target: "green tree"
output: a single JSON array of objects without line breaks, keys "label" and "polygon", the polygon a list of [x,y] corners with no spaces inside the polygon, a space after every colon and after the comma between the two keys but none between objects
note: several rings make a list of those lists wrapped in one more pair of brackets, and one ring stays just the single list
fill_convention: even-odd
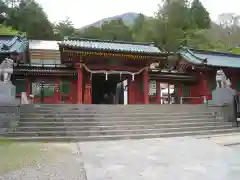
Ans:
[{"label": "green tree", "polygon": [[50,39],[54,39],[53,25],[49,21],[47,16],[40,5],[36,2],[33,0],[21,0],[21,2],[16,6],[10,9],[9,13],[9,17],[7,23],[15,29],[27,33],[28,38],[33,39],[46,39],[46,40]]},{"label": "green tree", "polygon": [[19,35],[23,34],[19,32],[20,31],[15,30],[10,27],[5,26],[1,24],[0,25],[0,35]]},{"label": "green tree", "polygon": [[7,18],[8,12],[8,8],[4,1],[2,0],[0,0],[0,24],[5,23],[5,22]]},{"label": "green tree", "polygon": [[176,51],[179,47],[182,44],[186,44],[187,37],[186,33],[188,29],[192,28],[193,25],[191,23],[191,18],[189,14],[188,2],[184,0],[180,0],[176,1],[172,0],[165,0],[162,6],[158,6],[160,7],[156,13],[156,27],[158,31],[158,34],[156,38],[157,40],[158,45],[169,51]]},{"label": "green tree", "polygon": [[211,20],[208,12],[205,8],[200,1],[201,0],[193,0],[193,3],[192,1],[190,12],[191,12],[191,16],[194,22],[192,23],[196,23],[196,27],[199,29],[207,29],[211,27]]},{"label": "green tree", "polygon": [[58,40],[62,40],[65,36],[69,36],[80,37],[81,35],[80,31],[74,28],[73,24],[68,17],[65,20],[61,21],[54,25],[54,30],[55,38]]},{"label": "green tree", "polygon": [[132,33],[128,26],[126,26],[122,20],[123,19],[118,19],[116,20],[111,20],[113,21],[103,23],[103,25],[101,27],[102,32],[101,34],[103,39],[112,40],[130,41],[133,41]]},{"label": "green tree", "polygon": [[90,27],[86,29],[83,31],[82,37],[87,38],[97,39],[101,39],[102,37],[102,32],[101,28],[94,27]]},{"label": "green tree", "polygon": [[133,34],[137,34],[143,29],[145,21],[145,16],[143,14],[139,14],[139,15],[136,19],[132,27],[132,30]]},{"label": "green tree", "polygon": [[133,36],[132,38],[132,33],[128,26],[127,27],[121,19],[116,19],[118,20],[113,20],[108,22],[104,22],[100,28],[94,27],[90,27],[86,29],[85,30],[82,35],[82,37],[89,38],[100,39],[107,40],[111,40],[130,41],[134,41]]}]

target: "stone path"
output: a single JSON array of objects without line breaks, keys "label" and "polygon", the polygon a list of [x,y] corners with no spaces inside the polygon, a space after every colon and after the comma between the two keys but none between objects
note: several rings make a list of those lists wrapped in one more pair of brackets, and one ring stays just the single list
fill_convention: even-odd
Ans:
[{"label": "stone path", "polygon": [[240,176],[240,147],[231,147],[221,146],[225,142],[240,141],[240,136],[230,137],[216,137],[208,139],[198,139],[189,137],[160,139],[138,140],[128,140],[105,142],[90,142],[78,143],[82,149],[80,154],[78,147],[75,143],[71,144],[53,144],[59,149],[67,147],[70,151],[62,153],[56,160],[50,162],[45,159],[33,167],[26,167],[17,171],[8,174],[0,178],[0,180],[86,180],[124,180],[128,179],[135,180],[193,180],[239,180]]},{"label": "stone path", "polygon": [[62,144],[58,145],[57,145],[60,149],[62,145],[64,148],[68,147],[72,151],[62,153],[56,160],[52,161],[51,162],[46,159],[42,159],[41,162],[33,167],[27,167],[14,172],[8,174],[2,177],[0,177],[0,180],[87,180],[82,160],[81,155],[76,147],[76,144]]},{"label": "stone path", "polygon": [[128,140],[109,142],[93,142],[81,143],[81,149],[84,161],[84,166],[87,174],[88,180],[124,180],[128,179],[135,180],[194,180],[239,180],[240,176],[240,153],[239,149],[236,149],[219,145],[212,141],[205,139],[197,139],[195,138],[186,137],[182,138],[153,139],[149,140]]}]

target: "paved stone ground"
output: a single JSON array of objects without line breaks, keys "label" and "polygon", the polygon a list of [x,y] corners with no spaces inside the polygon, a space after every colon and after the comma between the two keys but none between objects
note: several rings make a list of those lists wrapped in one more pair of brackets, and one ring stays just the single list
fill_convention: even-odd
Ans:
[{"label": "paved stone ground", "polygon": [[78,149],[75,143],[73,144],[54,144],[54,146],[59,146],[57,147],[61,148],[61,146],[70,148],[71,151],[62,153],[56,160],[50,162],[50,161],[46,159],[42,159],[40,163],[36,163],[38,164],[33,166],[35,167],[26,167],[10,173],[2,177],[0,175],[0,180],[87,180],[86,175],[84,168],[82,159]]},{"label": "paved stone ground", "polygon": [[128,140],[105,142],[90,142],[78,143],[82,149],[80,153],[78,147],[75,143],[63,144],[53,144],[61,149],[61,146],[70,148],[69,153],[63,153],[57,160],[50,163],[44,160],[36,166],[32,167],[26,167],[17,171],[8,174],[0,178],[0,180],[62,180],[129,180],[192,180],[239,180],[240,176],[240,146],[223,146],[224,143],[231,142],[240,142],[240,136],[229,136],[215,137],[204,139],[198,139],[189,137],[160,139],[140,140]]},{"label": "paved stone ground", "polygon": [[233,134],[224,135],[220,136],[214,136],[206,138],[218,144],[226,146],[233,146],[240,145],[240,135],[239,133],[235,133]]},{"label": "paved stone ground", "polygon": [[194,180],[240,180],[240,152],[238,148],[225,147],[217,144],[214,141],[206,139],[199,139],[188,137],[183,138],[152,139],[150,140],[128,140],[108,142],[92,142],[80,143],[84,162],[84,166],[86,171],[88,180],[124,180],[128,179],[135,180]]}]

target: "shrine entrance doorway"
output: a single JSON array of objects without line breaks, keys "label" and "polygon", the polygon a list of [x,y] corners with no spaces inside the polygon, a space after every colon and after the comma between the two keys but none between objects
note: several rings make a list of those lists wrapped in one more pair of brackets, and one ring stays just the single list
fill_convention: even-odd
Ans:
[{"label": "shrine entrance doorway", "polygon": [[121,88],[119,92],[119,86],[120,88],[122,87],[118,84],[122,82],[119,81],[119,76],[115,75],[108,75],[106,79],[106,76],[103,74],[94,74],[92,77],[92,104],[119,104],[119,102],[121,102],[124,97],[123,98],[123,93],[121,93]]}]

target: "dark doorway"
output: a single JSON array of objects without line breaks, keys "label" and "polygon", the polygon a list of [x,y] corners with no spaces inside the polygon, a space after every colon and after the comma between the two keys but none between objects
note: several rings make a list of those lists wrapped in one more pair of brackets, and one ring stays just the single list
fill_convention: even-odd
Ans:
[{"label": "dark doorway", "polygon": [[[115,75],[108,75],[108,77],[107,81],[105,75],[101,74],[94,74],[92,78],[92,103],[95,104],[117,104],[120,102],[116,102],[116,93],[117,85],[120,81],[119,76]],[[119,99],[118,97],[117,99]]]}]

